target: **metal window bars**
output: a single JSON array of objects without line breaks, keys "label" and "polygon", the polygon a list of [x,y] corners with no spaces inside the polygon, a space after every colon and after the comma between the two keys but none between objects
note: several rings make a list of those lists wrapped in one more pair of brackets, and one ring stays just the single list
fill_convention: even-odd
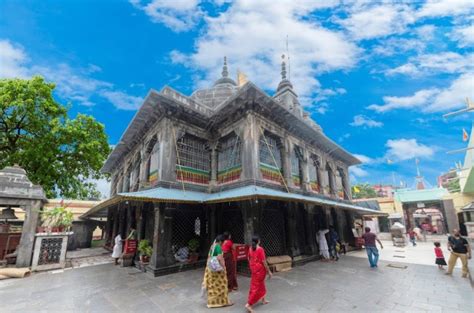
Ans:
[{"label": "metal window bars", "polygon": [[320,162],[319,161],[319,157],[315,155],[311,155],[309,165],[308,163],[309,171],[309,177],[310,187],[312,191],[320,193],[320,180],[318,170],[319,172],[319,166]]},{"label": "metal window bars", "polygon": [[186,134],[177,141],[177,180],[200,184],[208,184],[210,176],[210,153],[206,141],[196,137]]},{"label": "metal window bars", "polygon": [[225,183],[236,180],[240,179],[241,169],[241,140],[237,135],[233,134],[232,135],[225,137],[220,144],[218,152],[218,170],[217,177],[218,183]]}]

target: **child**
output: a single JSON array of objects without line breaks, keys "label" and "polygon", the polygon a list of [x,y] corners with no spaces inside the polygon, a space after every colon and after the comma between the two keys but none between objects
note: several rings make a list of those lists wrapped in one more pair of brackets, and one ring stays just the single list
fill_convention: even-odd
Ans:
[{"label": "child", "polygon": [[439,269],[444,269],[443,266],[446,265],[447,265],[444,257],[442,249],[440,247],[440,243],[438,242],[434,242],[434,247],[435,245],[434,252],[435,250],[436,259],[435,263],[437,264]]}]

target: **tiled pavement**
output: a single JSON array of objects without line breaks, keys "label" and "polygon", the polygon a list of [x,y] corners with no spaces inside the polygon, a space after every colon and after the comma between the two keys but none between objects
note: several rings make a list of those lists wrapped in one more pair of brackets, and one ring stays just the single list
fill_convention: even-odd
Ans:
[{"label": "tiled pavement", "polygon": [[[314,262],[296,268],[289,272],[276,274],[267,284],[268,296],[271,303],[265,306],[256,306],[256,312],[456,312],[474,312],[474,294],[467,279],[461,278],[458,271],[453,277],[446,276],[434,266],[408,264],[406,269],[388,267],[388,262],[381,261],[377,270],[368,269],[367,259],[344,256],[337,262],[326,263]],[[0,281],[0,312],[163,312],[209,312],[205,305],[205,301],[200,295],[200,286],[203,274],[201,269],[156,278],[152,278],[132,268],[122,268],[109,264],[67,270],[59,273],[40,273],[24,279]],[[250,280],[246,277],[239,276],[240,291],[231,294],[231,299],[236,303],[233,307],[210,310],[221,312],[243,312]]]}]

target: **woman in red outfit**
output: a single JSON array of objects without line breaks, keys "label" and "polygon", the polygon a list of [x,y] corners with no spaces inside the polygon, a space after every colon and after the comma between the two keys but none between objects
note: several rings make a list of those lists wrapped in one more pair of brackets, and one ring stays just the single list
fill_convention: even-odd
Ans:
[{"label": "woman in red outfit", "polygon": [[236,276],[236,266],[233,251],[233,243],[231,239],[231,235],[227,232],[224,232],[225,241],[222,246],[224,259],[225,261],[229,292],[232,291],[237,291],[238,287]]},{"label": "woman in red outfit", "polygon": [[250,287],[247,304],[245,306],[248,312],[254,312],[252,306],[261,300],[262,304],[266,304],[270,303],[266,300],[266,294],[265,279],[267,272],[270,279],[272,275],[270,270],[266,261],[265,251],[260,245],[260,238],[257,236],[253,236],[252,241],[252,246],[249,250],[248,255],[250,271],[251,271],[251,280]]}]

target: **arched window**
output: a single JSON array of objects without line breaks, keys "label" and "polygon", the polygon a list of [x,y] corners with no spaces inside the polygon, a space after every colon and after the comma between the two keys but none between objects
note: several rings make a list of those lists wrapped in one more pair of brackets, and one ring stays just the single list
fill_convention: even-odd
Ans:
[{"label": "arched window", "polygon": [[282,167],[281,146],[279,138],[270,134],[266,133],[260,136],[259,145],[259,152],[260,170],[262,174],[263,179],[274,182],[283,183],[282,176]]},{"label": "arched window", "polygon": [[311,190],[315,192],[320,192],[320,184],[321,180],[319,171],[320,165],[320,158],[317,156],[313,154],[313,156],[312,154],[308,163],[309,171],[309,181]]},{"label": "arched window", "polygon": [[206,141],[191,135],[187,134],[177,140],[177,159],[176,163],[177,171],[177,180],[198,184],[208,184],[210,177],[210,152]]},{"label": "arched window", "polygon": [[147,182],[151,185],[155,185],[158,181],[159,177],[159,151],[160,147],[159,143],[156,138],[155,136],[148,144],[147,148],[146,153],[148,156],[147,164],[146,177]]},{"label": "arched window", "polygon": [[233,133],[221,139],[219,144],[218,155],[218,168],[217,179],[218,183],[225,183],[233,181],[240,179],[240,175],[242,170],[241,163],[241,143],[240,138],[235,134]]},{"label": "arched window", "polygon": [[301,187],[302,179],[302,165],[303,155],[301,150],[302,149],[297,146],[295,146],[292,151],[291,156],[291,173],[293,184],[297,187]]},{"label": "arched window", "polygon": [[129,192],[130,188],[130,180],[132,171],[131,166],[131,164],[128,168],[126,173],[124,177],[123,184],[122,192]]}]

